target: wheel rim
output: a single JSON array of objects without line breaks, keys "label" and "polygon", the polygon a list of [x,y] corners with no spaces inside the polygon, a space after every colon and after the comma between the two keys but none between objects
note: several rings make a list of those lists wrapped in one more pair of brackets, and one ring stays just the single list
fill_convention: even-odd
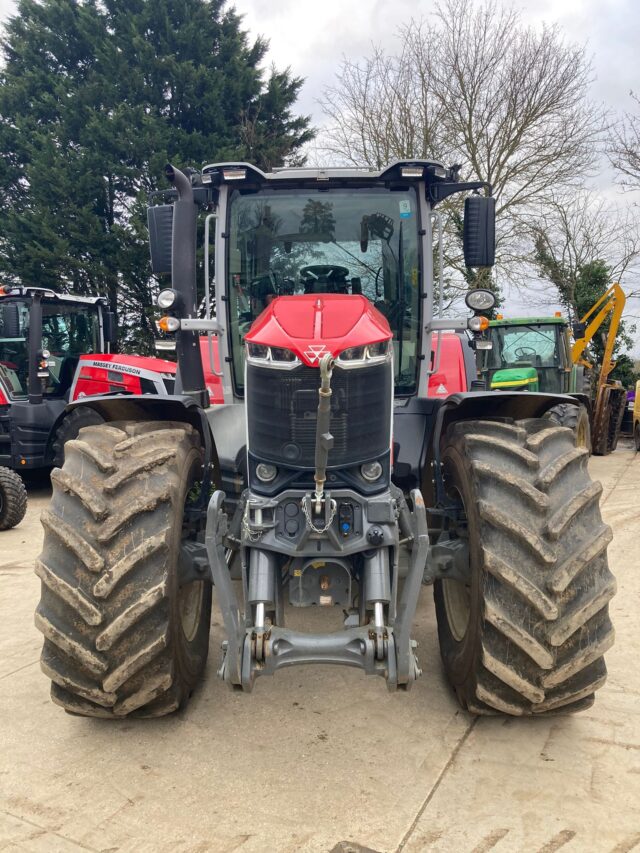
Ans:
[{"label": "wheel rim", "polygon": [[579,448],[587,448],[587,434],[586,425],[584,420],[579,420],[577,427],[576,434],[576,446]]},{"label": "wheel rim", "polygon": [[179,594],[179,606],[181,626],[185,637],[188,642],[192,642],[198,630],[204,595],[204,582],[200,581],[195,581],[182,587]]},{"label": "wheel rim", "polygon": [[460,582],[452,580],[443,580],[442,585],[445,608],[450,629],[455,640],[460,643],[466,634],[469,624],[471,609],[471,602],[470,587]]},{"label": "wheel rim", "polygon": [[[178,597],[178,608],[181,626],[185,639],[189,644],[194,640],[200,626],[202,610],[205,598],[204,581],[193,581],[180,587]],[[191,538],[195,532],[184,525],[187,507],[193,500],[192,492],[200,466],[199,459],[192,463],[187,482],[188,484],[184,504],[182,538],[183,542]]]},{"label": "wheel rim", "polygon": [[[471,595],[470,586],[460,581],[451,579],[442,579],[443,596],[447,618],[451,632],[456,642],[461,642],[467,633],[471,614]],[[464,520],[456,524],[453,532],[460,538],[468,537],[468,525],[464,503],[461,493],[456,487],[451,487],[447,493],[449,498],[462,512]]]}]

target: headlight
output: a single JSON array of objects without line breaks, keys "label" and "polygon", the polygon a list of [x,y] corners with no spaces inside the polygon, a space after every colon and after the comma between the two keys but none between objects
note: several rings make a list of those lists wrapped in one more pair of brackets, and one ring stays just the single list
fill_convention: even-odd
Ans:
[{"label": "headlight", "polygon": [[297,360],[295,353],[290,350],[285,348],[271,347],[271,359],[275,362],[285,362],[289,363]]},{"label": "headlight", "polygon": [[369,482],[376,482],[381,476],[383,471],[382,466],[377,460],[372,462],[361,464],[361,473],[363,478]]},{"label": "headlight", "polygon": [[174,306],[176,303],[178,295],[176,291],[172,289],[164,289],[158,294],[157,301],[158,306],[166,310]]},{"label": "headlight", "polygon": [[468,328],[472,331],[477,332],[481,332],[485,330],[489,327],[489,321],[486,317],[482,316],[476,316],[468,319]]},{"label": "headlight", "polygon": [[354,347],[344,350],[338,357],[340,361],[363,361],[365,358],[365,346],[360,346],[358,347]]},{"label": "headlight", "polygon": [[256,467],[256,476],[261,482],[268,483],[274,480],[277,475],[277,468],[275,465],[267,463],[259,463]]},{"label": "headlight", "polygon": [[471,310],[478,311],[489,311],[496,305],[496,297],[494,293],[488,289],[476,288],[468,292],[465,298],[465,303]]},{"label": "headlight", "polygon": [[353,347],[345,350],[338,356],[337,361],[345,367],[355,366],[383,361],[389,357],[390,347],[389,339],[364,346]]},{"label": "headlight", "polygon": [[247,352],[249,357],[255,359],[267,360],[269,356],[269,349],[267,346],[253,343],[247,343]]},{"label": "headlight", "polygon": [[385,340],[368,346],[368,358],[372,359],[385,358],[389,351],[389,341]]},{"label": "headlight", "polygon": [[262,366],[269,366],[281,369],[289,369],[294,368],[301,363],[298,356],[292,351],[287,348],[279,347],[272,347],[265,345],[252,342],[246,342],[248,362],[257,362]]}]

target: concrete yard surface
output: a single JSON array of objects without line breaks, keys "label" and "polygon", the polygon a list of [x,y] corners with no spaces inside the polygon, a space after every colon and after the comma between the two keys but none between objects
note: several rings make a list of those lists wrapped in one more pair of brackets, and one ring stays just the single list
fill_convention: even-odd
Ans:
[{"label": "concrete yard surface", "polygon": [[[102,721],[71,717],[49,700],[49,683],[38,667],[41,637],[32,623],[40,584],[32,569],[43,539],[39,516],[48,499],[48,487],[37,483],[31,489],[28,515],[18,528],[0,534],[0,851],[173,851],[346,853],[350,851],[419,851],[563,853],[640,851],[640,596],[640,456],[623,443],[614,454],[590,460],[591,475],[603,483],[602,513],[615,532],[608,556],[619,587],[610,607],[618,640],[606,656],[610,676],[591,709],[576,716],[554,716],[543,719],[475,718],[460,710],[441,672],[431,588],[423,587],[415,629],[423,675],[409,693],[388,694],[383,682],[346,668],[312,667],[288,669],[258,681],[252,694],[232,693],[215,675],[220,662],[221,619],[215,608],[206,678],[185,710],[162,720]],[[329,614],[313,612],[314,627]],[[297,612],[294,624],[302,628],[305,614]]]}]

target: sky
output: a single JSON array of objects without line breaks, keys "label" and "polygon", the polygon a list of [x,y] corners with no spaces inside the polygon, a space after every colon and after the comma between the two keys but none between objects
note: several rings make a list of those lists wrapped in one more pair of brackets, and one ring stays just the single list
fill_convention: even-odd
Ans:
[{"label": "sky", "polygon": [[[321,95],[323,87],[332,81],[336,69],[343,55],[353,59],[367,54],[372,43],[393,47],[397,27],[411,18],[427,17],[435,5],[431,0],[323,0],[239,0],[235,5],[250,32],[266,36],[270,42],[270,57],[277,67],[291,66],[295,74],[307,78],[300,101],[303,111],[320,118],[316,100]],[[594,97],[618,108],[627,106],[629,89],[639,87],[640,5],[636,0],[554,0],[527,0],[513,5],[527,22],[539,27],[542,23],[559,23],[570,41],[586,45],[588,54],[594,56]]]},{"label": "sky", "polygon": [[[290,66],[295,75],[306,78],[299,102],[300,111],[312,115],[315,124],[323,120],[317,101],[326,85],[330,84],[343,55],[353,60],[368,53],[372,43],[393,47],[398,26],[412,18],[427,17],[435,5],[432,0],[302,0],[238,0],[232,4],[244,18],[245,27],[253,36],[262,35],[270,41],[268,60],[281,69]],[[543,22],[560,24],[569,40],[586,46],[588,54],[593,56],[595,77],[593,88],[594,97],[619,110],[629,106],[629,89],[640,89],[640,4],[635,0],[517,0],[513,5],[527,22],[539,27]],[[14,12],[16,7],[14,0],[0,0],[0,22]]]},{"label": "sky", "polygon": [[[313,125],[322,125],[323,117],[318,101],[325,87],[332,84],[341,59],[345,57],[354,60],[369,54],[373,43],[393,50],[398,26],[412,18],[427,17],[434,6],[433,0],[275,0],[237,0],[232,4],[244,18],[244,26],[252,36],[262,35],[271,43],[266,61],[281,69],[289,67],[295,75],[305,78],[297,107],[300,113],[311,115]],[[632,108],[629,92],[633,89],[640,94],[640,3],[635,0],[516,0],[513,5],[521,14],[523,21],[537,28],[544,23],[560,25],[568,41],[584,45],[593,65],[592,98],[618,112]],[[640,194],[622,194],[614,185],[612,172],[604,162],[596,181],[598,190],[620,204],[640,203]],[[0,0],[0,21],[15,11],[16,5],[12,0]],[[640,302],[632,310],[640,317]],[[640,355],[640,332],[635,350]]]}]

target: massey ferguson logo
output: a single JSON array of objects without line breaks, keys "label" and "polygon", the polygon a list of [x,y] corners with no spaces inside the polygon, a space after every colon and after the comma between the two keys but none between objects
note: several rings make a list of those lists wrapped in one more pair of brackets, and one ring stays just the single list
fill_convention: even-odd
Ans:
[{"label": "massey ferguson logo", "polygon": [[319,362],[324,355],[328,352],[325,345],[324,344],[320,345],[309,345],[308,349],[304,353],[305,357],[312,363]]},{"label": "massey ferguson logo", "polygon": [[142,370],[137,368],[122,364],[113,362],[106,362],[95,360],[91,360],[90,363],[87,359],[83,364],[94,368],[101,368],[117,372],[124,373],[136,376],[142,376]]}]

